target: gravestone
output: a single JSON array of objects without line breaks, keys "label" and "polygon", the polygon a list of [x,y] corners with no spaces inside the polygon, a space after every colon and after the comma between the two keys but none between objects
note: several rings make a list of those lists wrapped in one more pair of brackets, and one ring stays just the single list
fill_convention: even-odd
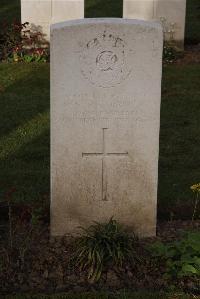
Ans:
[{"label": "gravestone", "polygon": [[86,227],[94,221],[102,222],[107,221],[112,217],[132,229],[140,236],[155,236],[156,228],[157,185],[159,140],[159,131],[162,55],[162,29],[160,25],[152,22],[118,19],[86,19],[73,21],[52,25],[51,34],[51,179],[52,183],[51,198],[51,232],[53,236],[60,236],[66,234],[76,234],[81,226]]},{"label": "gravestone", "polygon": [[52,0],[52,18],[51,23],[63,22],[63,21],[76,19],[80,19],[84,18],[84,0]]},{"label": "gravestone", "polygon": [[176,45],[180,48],[184,47],[185,22],[186,10],[186,0],[124,0],[123,9],[123,14],[124,18],[136,19],[151,20],[157,20],[161,22],[163,26],[164,32],[164,36],[165,40],[169,41],[173,40]]},{"label": "gravestone", "polygon": [[43,34],[45,39],[49,40],[50,34],[50,25],[53,23],[60,22],[68,20],[84,18],[84,0],[21,0],[21,19],[22,23],[29,22],[31,30],[35,31],[39,31]]}]

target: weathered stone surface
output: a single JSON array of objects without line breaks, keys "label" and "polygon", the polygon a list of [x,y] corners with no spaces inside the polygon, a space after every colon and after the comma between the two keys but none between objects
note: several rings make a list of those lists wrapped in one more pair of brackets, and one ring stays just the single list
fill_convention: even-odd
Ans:
[{"label": "weathered stone surface", "polygon": [[169,40],[173,38],[177,45],[182,48],[184,44],[185,21],[186,9],[186,0],[128,0],[124,0],[124,4],[123,13],[124,18],[138,19],[149,20],[157,20],[162,22],[165,34],[164,35],[166,40]]},{"label": "weathered stone surface", "polygon": [[45,39],[49,40],[49,31],[51,20],[51,0],[21,0],[21,21],[22,23],[29,22],[31,31],[39,31],[39,32],[43,33]]},{"label": "weathered stone surface", "polygon": [[50,34],[50,25],[57,22],[67,21],[68,20],[84,18],[84,0],[21,0],[21,15],[22,23],[26,22],[30,22],[30,29],[35,30],[42,32],[47,40],[49,40]]},{"label": "weathered stone surface", "polygon": [[104,222],[113,217],[133,230],[141,236],[155,236],[156,228],[157,184],[159,139],[162,43],[162,29],[160,25],[153,22],[117,19],[88,19],[52,25],[51,38],[51,177],[52,181],[51,206],[51,232],[53,236],[78,233],[80,225],[86,227],[94,221]]},{"label": "weathered stone surface", "polygon": [[62,21],[84,18],[84,1],[82,0],[52,0],[52,19],[51,23],[64,22]]},{"label": "weathered stone surface", "polygon": [[156,13],[155,8],[155,1],[153,0],[123,0],[123,17],[125,18],[136,19],[149,20],[153,19]]}]

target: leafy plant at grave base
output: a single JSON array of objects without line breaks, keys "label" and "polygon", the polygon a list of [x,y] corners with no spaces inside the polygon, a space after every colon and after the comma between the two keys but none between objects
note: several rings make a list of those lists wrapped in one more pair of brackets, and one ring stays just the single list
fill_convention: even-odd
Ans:
[{"label": "leafy plant at grave base", "polygon": [[165,64],[170,64],[174,63],[177,59],[182,53],[176,46],[175,40],[174,39],[174,35],[176,31],[176,23],[168,23],[166,18],[165,17],[161,17],[160,20],[161,23],[163,28],[164,37],[163,56],[163,60]]},{"label": "leafy plant at grave base", "polygon": [[84,234],[76,240],[76,247],[77,249],[74,255],[74,261],[77,267],[82,271],[86,270],[88,274],[88,279],[91,283],[99,280],[101,276],[103,271],[109,267],[123,267],[124,264],[133,261],[136,256],[134,248],[135,240],[135,236],[129,235],[117,221],[111,218],[108,223],[101,224],[95,222],[95,224],[86,229],[82,228]]},{"label": "leafy plant at grave base", "polygon": [[153,257],[161,259],[164,261],[166,270],[164,277],[166,279],[174,279],[178,278],[194,276],[196,277],[200,277],[200,232],[188,232],[184,234],[182,239],[178,241],[175,241],[169,244],[165,244],[161,242],[156,242],[150,246],[150,251]]},{"label": "leafy plant at grave base", "polygon": [[5,21],[0,28],[0,61],[13,62],[47,62],[49,58],[49,53],[48,44],[45,40],[43,36],[40,32],[33,32],[26,27],[30,24],[27,22],[22,24],[17,22],[11,24],[7,24]]},{"label": "leafy plant at grave base", "polygon": [[164,63],[168,64],[172,64],[173,63],[177,60],[178,56],[178,52],[177,51],[174,47],[170,45],[166,42],[164,43],[163,52],[163,59]]},{"label": "leafy plant at grave base", "polygon": [[198,219],[200,215],[197,215],[198,211],[199,200],[200,192],[200,183],[196,184],[195,184],[190,187],[190,188],[194,194],[195,195],[194,208],[193,210],[192,221],[196,218],[196,215]]}]

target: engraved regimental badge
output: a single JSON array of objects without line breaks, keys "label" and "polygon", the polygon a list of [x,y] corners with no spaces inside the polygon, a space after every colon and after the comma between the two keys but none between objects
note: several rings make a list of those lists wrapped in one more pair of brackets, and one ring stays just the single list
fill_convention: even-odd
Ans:
[{"label": "engraved regimental badge", "polygon": [[126,59],[129,51],[124,41],[119,36],[115,36],[111,33],[104,31],[102,34],[91,40],[86,43],[82,51],[80,56],[81,72],[86,79],[91,83],[97,86],[105,88],[113,87],[121,82],[127,78],[131,71],[127,64]]}]

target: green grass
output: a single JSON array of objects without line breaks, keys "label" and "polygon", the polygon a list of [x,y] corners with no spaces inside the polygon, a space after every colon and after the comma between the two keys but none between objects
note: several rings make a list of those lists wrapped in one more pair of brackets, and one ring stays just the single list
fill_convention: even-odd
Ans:
[{"label": "green grass", "polygon": [[85,0],[85,16],[86,18],[91,17],[122,17],[123,11],[123,0]]},{"label": "green grass", "polygon": [[[0,64],[0,117],[1,121],[0,128],[0,196],[2,199],[4,195],[11,187],[16,187],[15,200],[34,201],[44,194],[49,193],[49,64]],[[192,65],[188,66],[169,66],[164,68],[161,119],[160,153],[159,172],[159,187],[158,192],[160,217],[169,217],[171,212],[175,212],[177,218],[191,215],[191,201],[192,195],[189,189],[190,185],[199,181],[200,153],[199,129],[200,125],[200,100],[199,81],[200,65]],[[120,17],[122,13],[122,0],[86,0],[86,17]],[[198,21],[200,13],[199,0],[187,0],[186,38],[190,41],[200,40],[200,25]],[[9,21],[20,18],[20,0],[1,0],[0,7],[0,21],[4,19]]]},{"label": "green grass", "polygon": [[[49,64],[0,64],[0,117],[1,121],[0,130],[0,186],[1,198],[12,187],[16,187],[17,191],[14,196],[15,200],[34,201],[44,194],[49,193]],[[170,213],[174,211],[177,217],[191,217],[191,211],[187,208],[191,205],[192,193],[189,188],[193,183],[199,182],[200,156],[200,140],[199,136],[200,120],[200,98],[199,81],[200,65],[187,65],[183,66],[172,65],[163,68],[163,84],[161,118],[160,152],[159,169],[159,190],[158,194],[159,204],[159,214],[161,218],[169,218]]]},{"label": "green grass", "polygon": [[187,44],[192,43],[199,43],[200,41],[200,1],[198,0],[187,0],[186,19],[185,42],[186,41]]},{"label": "green grass", "polygon": [[5,21],[9,23],[13,22],[15,20],[20,21],[21,16],[20,5],[20,0],[0,0],[0,23],[3,21]]},{"label": "green grass", "polygon": [[0,187],[0,197],[2,198],[3,194],[14,186],[17,190],[15,196],[16,200],[34,201],[42,194],[49,193],[49,64],[0,64],[0,117],[1,121],[0,130]]},{"label": "green grass", "polygon": [[163,82],[162,95],[161,118],[160,151],[159,168],[159,187],[158,194],[160,210],[160,215],[163,213],[168,216],[175,210],[175,216],[180,217],[191,216],[192,210],[191,201],[193,195],[189,188],[194,183],[200,181],[199,173],[200,165],[200,141],[199,137],[200,119],[199,117],[200,113],[200,94],[199,83],[200,65],[191,65],[177,66],[166,66],[163,71]]},{"label": "green grass", "polygon": [[[159,293],[139,292],[135,292],[133,293],[122,293],[118,295],[105,294],[101,293],[102,294],[96,293],[75,294],[55,295],[25,295],[5,296],[4,299],[190,299],[194,298],[193,296],[181,294],[166,294],[162,293],[158,294]],[[200,298],[196,296],[195,299],[196,299]]]}]

